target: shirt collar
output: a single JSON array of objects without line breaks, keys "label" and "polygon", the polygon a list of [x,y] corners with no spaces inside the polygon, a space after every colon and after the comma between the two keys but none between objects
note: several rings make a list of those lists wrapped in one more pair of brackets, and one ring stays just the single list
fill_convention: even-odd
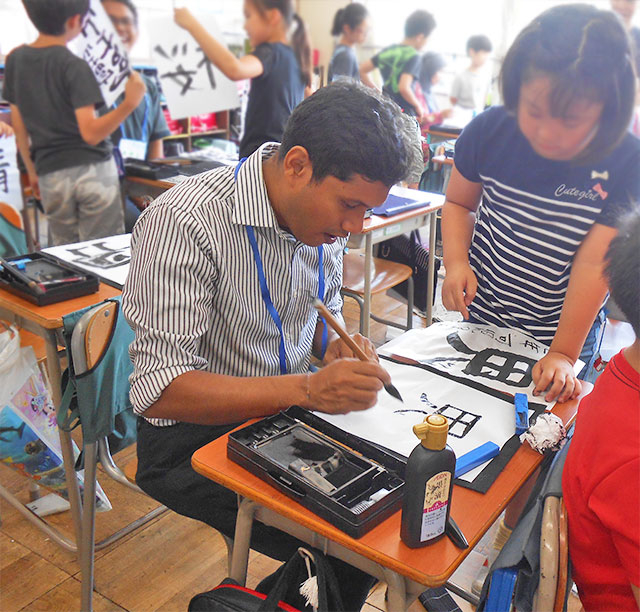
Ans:
[{"label": "shirt collar", "polygon": [[238,171],[235,186],[235,203],[231,221],[240,225],[250,225],[256,227],[269,227],[280,230],[275,214],[268,196],[266,185],[264,179],[262,163],[278,152],[280,144],[272,142],[264,144],[256,151],[247,158]]}]

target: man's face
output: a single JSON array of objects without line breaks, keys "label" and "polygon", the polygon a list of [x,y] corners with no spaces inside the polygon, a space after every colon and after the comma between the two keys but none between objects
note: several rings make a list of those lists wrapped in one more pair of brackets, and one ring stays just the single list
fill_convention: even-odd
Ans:
[{"label": "man's face", "polygon": [[294,236],[300,241],[311,246],[318,246],[322,244],[332,244],[339,237],[345,237],[350,233],[361,232],[366,210],[378,206],[384,202],[390,189],[381,182],[373,182],[359,175],[354,175],[347,181],[342,181],[330,175],[319,182],[311,180],[297,191],[295,198],[288,207],[283,221]]},{"label": "man's face", "polygon": [[107,14],[111,20],[120,38],[128,53],[130,52],[138,38],[138,30],[135,17],[129,8],[120,2],[112,0],[105,0],[102,4]]}]

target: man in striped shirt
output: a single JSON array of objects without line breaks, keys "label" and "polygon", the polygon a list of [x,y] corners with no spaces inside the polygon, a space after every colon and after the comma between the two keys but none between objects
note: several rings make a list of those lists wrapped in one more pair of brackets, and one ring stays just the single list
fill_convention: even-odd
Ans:
[{"label": "man in striped shirt", "polygon": [[[391,185],[406,177],[410,156],[401,128],[402,117],[396,105],[357,83],[338,82],[317,92],[298,106],[287,123],[282,144],[267,143],[235,168],[220,168],[191,178],[162,195],[141,216],[133,231],[131,268],[123,296],[123,311],[137,335],[129,350],[135,367],[131,380],[131,399],[139,419],[137,482],[146,492],[177,512],[206,522],[232,538],[237,508],[235,494],[193,472],[190,463],[192,452],[250,418],[271,415],[294,404],[331,414],[371,408],[381,387],[390,379],[375,359],[375,351],[369,340],[357,335],[356,340],[372,358],[372,362],[359,362],[341,340],[326,332],[311,303],[319,296],[336,316],[341,316],[342,253],[349,233],[361,231],[365,211],[384,202]],[[267,526],[255,525],[251,547],[283,561],[291,556],[300,542]],[[337,574],[345,580],[346,609],[360,609],[372,578],[332,559]],[[321,356],[325,347],[323,369],[309,374],[310,354]]]}]

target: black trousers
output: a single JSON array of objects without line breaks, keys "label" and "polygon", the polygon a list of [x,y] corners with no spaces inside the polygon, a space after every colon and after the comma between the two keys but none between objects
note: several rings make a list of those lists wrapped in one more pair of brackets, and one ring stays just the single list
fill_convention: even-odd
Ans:
[{"label": "black trousers", "polygon": [[[156,427],[141,417],[138,421],[138,435],[137,448],[138,464],[136,482],[144,492],[177,513],[206,523],[230,538],[234,537],[237,508],[237,495],[233,492],[195,472],[191,466],[191,456],[196,450],[239,425],[209,426],[181,423],[166,427]],[[335,558],[328,557],[340,584],[342,598],[346,610],[360,610],[375,579],[367,574]],[[251,540],[251,548],[272,558],[285,561],[295,554],[298,547],[307,545],[294,537],[256,521],[253,525]]]}]

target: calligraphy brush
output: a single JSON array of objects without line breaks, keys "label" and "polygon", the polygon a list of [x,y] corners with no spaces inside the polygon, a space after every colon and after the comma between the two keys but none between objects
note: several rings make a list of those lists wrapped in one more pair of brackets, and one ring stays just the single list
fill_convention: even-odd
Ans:
[{"label": "calligraphy brush", "polygon": [[[320,299],[314,298],[313,304],[327,323],[340,337],[359,359],[366,362],[371,360],[357,343],[351,337],[338,321],[326,307]],[[399,392],[395,386],[391,384],[385,384],[384,387],[389,394],[402,402],[404,402]]]},{"label": "calligraphy brush", "polygon": [[25,284],[36,293],[41,294],[45,293],[45,289],[38,283],[19,270],[9,262],[0,256],[0,263],[7,273],[11,275],[16,279]]}]

